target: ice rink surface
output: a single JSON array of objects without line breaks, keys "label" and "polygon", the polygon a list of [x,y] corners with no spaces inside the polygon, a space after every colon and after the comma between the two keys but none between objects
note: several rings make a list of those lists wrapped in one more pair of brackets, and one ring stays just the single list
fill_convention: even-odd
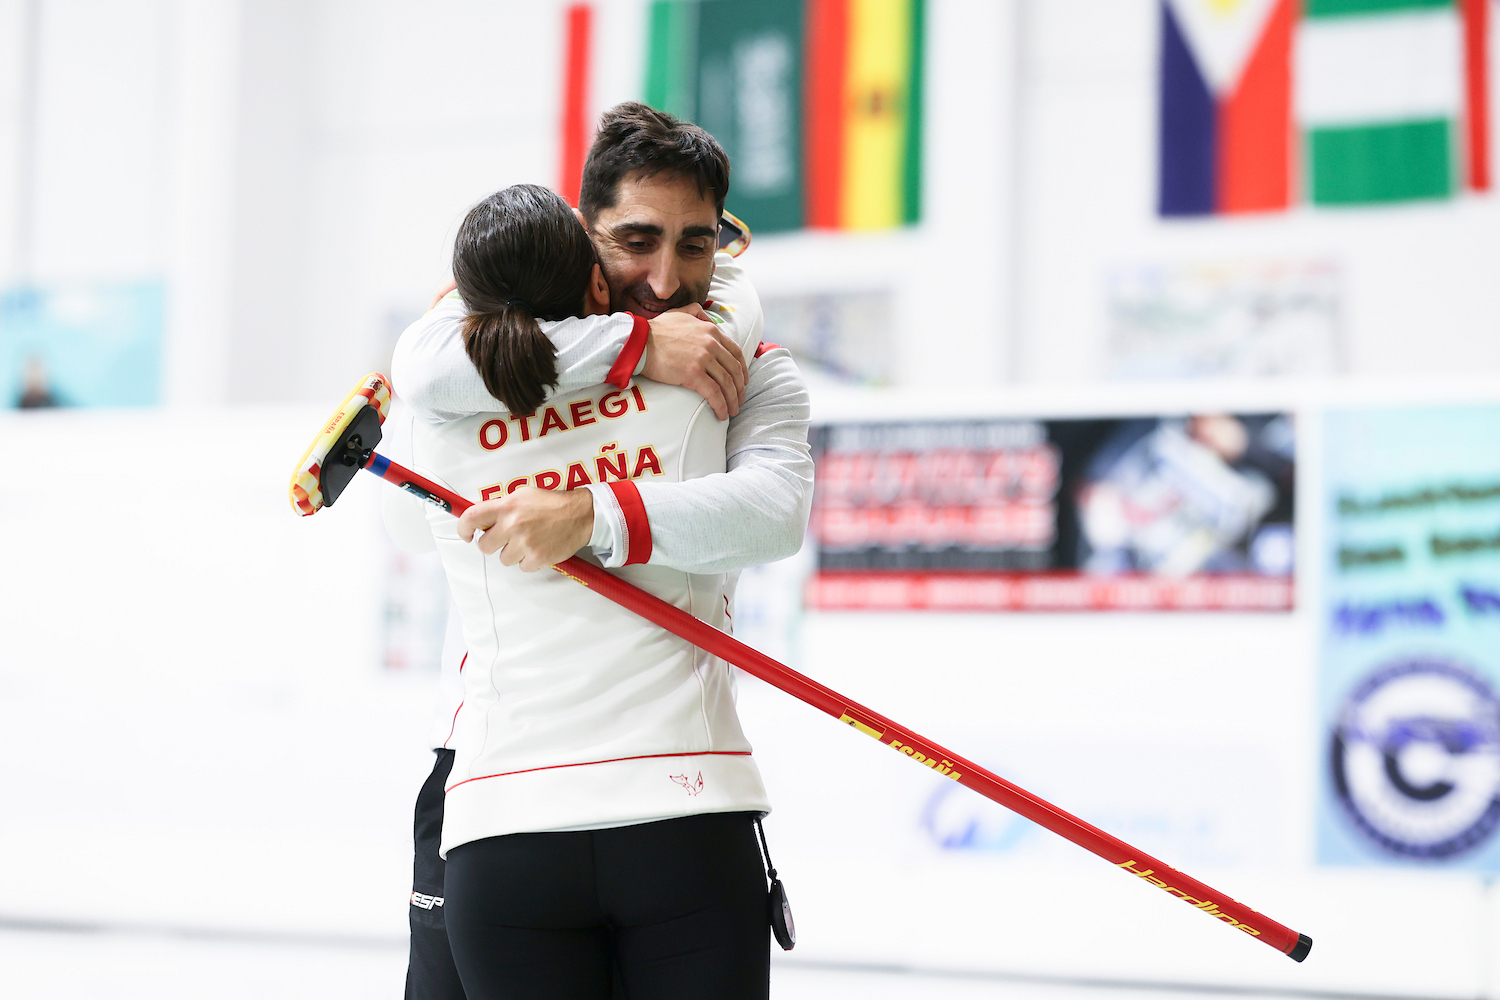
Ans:
[{"label": "ice rink surface", "polygon": [[[394,1000],[402,995],[406,959],[404,942],[399,939],[295,942],[291,940],[189,936],[164,932],[35,930],[0,927],[0,962],[6,995],[44,1000],[146,1000],[292,1000],[337,997],[347,1000]],[[1126,985],[1097,985],[984,977],[965,977],[817,966],[773,959],[772,996],[778,1000],[823,1000],[846,997],[874,1000],[1145,1000],[1158,997],[1191,1000],[1230,996],[1252,996],[1275,1000],[1298,995],[1254,991],[1208,992],[1177,988],[1162,990]]]}]

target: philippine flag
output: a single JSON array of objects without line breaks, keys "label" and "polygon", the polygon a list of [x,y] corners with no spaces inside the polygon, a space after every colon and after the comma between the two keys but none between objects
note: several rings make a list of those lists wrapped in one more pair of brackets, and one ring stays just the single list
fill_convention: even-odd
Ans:
[{"label": "philippine flag", "polygon": [[1450,196],[1462,188],[1484,190],[1490,187],[1488,33],[1490,0],[1161,0],[1159,211],[1164,217],[1279,210],[1301,200],[1320,205],[1365,204]]}]

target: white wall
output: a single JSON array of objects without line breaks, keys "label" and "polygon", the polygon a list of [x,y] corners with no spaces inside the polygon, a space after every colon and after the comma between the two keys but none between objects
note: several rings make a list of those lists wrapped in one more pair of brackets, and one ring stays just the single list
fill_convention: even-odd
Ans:
[{"label": "white wall", "polygon": [[430,763],[424,738],[433,697],[430,678],[381,671],[378,664],[383,558],[374,480],[314,519],[296,517],[286,497],[288,471],[327,412],[321,407],[56,412],[0,414],[7,472],[0,483],[0,753],[1,845],[17,859],[0,888],[0,911],[29,919],[397,936],[404,932],[403,900],[409,891],[411,801]]},{"label": "white wall", "polygon": [[167,47],[170,5],[163,0],[131,0],[122,4],[94,0],[50,0],[39,5],[33,205],[34,220],[33,271],[38,281],[104,277],[148,277],[160,274],[166,258],[168,89],[169,85]]},{"label": "white wall", "polygon": [[[0,271],[10,281],[29,265],[40,280],[168,274],[172,292],[168,390],[171,400],[328,398],[364,370],[384,364],[393,335],[443,277],[452,234],[466,207],[500,185],[556,177],[563,2],[443,4],[199,0],[37,0],[36,141],[0,159],[6,235]],[[931,0],[928,39],[923,223],[900,233],[762,236],[747,263],[764,293],[893,289],[896,385],[988,385],[1090,381],[1104,374],[1107,273],[1121,265],[1332,259],[1342,274],[1343,341],[1350,374],[1500,369],[1500,284],[1486,279],[1500,263],[1495,197],[1465,196],[1449,203],[1344,211],[1307,209],[1227,220],[1163,221],[1154,216],[1156,5],[1152,0]],[[597,110],[641,92],[646,0],[599,4],[591,104]],[[0,77],[0,131],[21,139],[25,58],[11,59]],[[35,179],[29,261],[17,261],[20,187],[28,164]],[[5,0],[6,44],[20,57],[26,0]]]},{"label": "white wall", "polygon": [[1462,196],[1450,202],[1341,210],[1295,208],[1288,212],[1220,219],[1164,221],[1155,216],[1157,10],[1156,0],[1034,0],[1026,5],[1020,222],[1022,339],[1018,375],[1025,382],[1049,383],[1093,380],[1103,375],[1106,274],[1115,265],[1163,262],[1198,264],[1317,259],[1335,260],[1343,275],[1344,336],[1350,374],[1500,371],[1500,241],[1500,203],[1493,193]]},{"label": "white wall", "polygon": [[30,184],[24,176],[29,164],[21,151],[30,148],[28,111],[31,106],[30,61],[28,55],[31,21],[25,0],[4,0],[0,5],[0,233],[5,237],[0,243],[0,275],[13,275],[18,271],[25,244],[28,240],[26,212],[21,191]]},{"label": "white wall", "polygon": [[239,178],[239,125],[241,6],[238,0],[176,0],[168,30],[171,114],[168,223],[169,239],[165,271],[168,287],[167,319],[164,334],[164,402],[178,407],[220,403],[229,395],[231,343],[234,330],[235,300],[236,185]]}]

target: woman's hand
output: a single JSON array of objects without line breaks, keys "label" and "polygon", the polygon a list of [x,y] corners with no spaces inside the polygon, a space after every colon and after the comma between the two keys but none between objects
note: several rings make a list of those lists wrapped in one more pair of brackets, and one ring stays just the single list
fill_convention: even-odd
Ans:
[{"label": "woman's hand", "polygon": [[459,518],[458,535],[466,542],[472,542],[477,531],[483,531],[477,546],[486,554],[499,552],[501,563],[531,572],[557,564],[572,556],[589,543],[593,529],[593,497],[589,490],[559,492],[526,486],[506,496],[475,504]]}]

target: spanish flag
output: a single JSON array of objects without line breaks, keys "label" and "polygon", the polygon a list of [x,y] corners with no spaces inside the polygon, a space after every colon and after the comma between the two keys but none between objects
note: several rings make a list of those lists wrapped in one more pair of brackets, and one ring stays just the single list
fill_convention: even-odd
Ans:
[{"label": "spanish flag", "polygon": [[806,223],[809,227],[866,230],[890,228],[917,221],[920,215],[921,89],[925,3],[921,0],[807,0],[807,79],[805,109]]}]

